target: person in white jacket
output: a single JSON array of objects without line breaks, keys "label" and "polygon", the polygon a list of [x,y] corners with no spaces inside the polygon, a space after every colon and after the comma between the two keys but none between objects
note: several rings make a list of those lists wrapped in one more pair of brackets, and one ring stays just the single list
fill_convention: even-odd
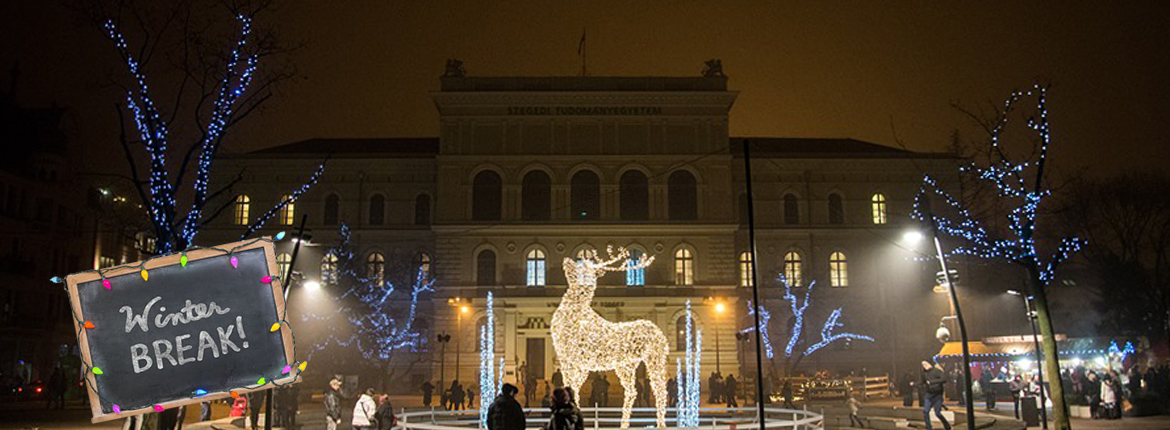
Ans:
[{"label": "person in white jacket", "polygon": [[376,424],[377,403],[373,397],[375,393],[374,388],[368,388],[359,398],[356,403],[353,411],[352,426],[354,430],[371,430]]}]

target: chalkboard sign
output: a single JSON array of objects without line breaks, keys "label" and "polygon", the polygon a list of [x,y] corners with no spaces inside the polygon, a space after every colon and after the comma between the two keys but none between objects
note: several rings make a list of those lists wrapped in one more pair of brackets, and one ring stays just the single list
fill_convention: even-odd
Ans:
[{"label": "chalkboard sign", "polygon": [[191,251],[103,270],[78,273],[66,278],[82,355],[88,371],[86,377],[94,423],[244,393],[296,381],[301,369],[294,360],[291,328],[284,320],[285,308],[272,240],[264,238]]}]

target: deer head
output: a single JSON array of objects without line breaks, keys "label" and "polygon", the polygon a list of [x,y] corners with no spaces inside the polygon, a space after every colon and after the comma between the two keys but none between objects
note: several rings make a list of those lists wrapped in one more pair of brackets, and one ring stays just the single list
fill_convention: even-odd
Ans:
[{"label": "deer head", "polygon": [[654,260],[653,255],[633,264],[628,263],[630,252],[624,248],[619,248],[615,255],[613,247],[607,247],[606,251],[609,258],[603,259],[599,256],[596,250],[590,249],[584,251],[583,258],[577,260],[565,258],[563,262],[563,266],[569,286],[569,294],[584,294],[591,297],[597,285],[597,279],[603,276],[606,272],[615,271],[624,271],[648,267]]}]

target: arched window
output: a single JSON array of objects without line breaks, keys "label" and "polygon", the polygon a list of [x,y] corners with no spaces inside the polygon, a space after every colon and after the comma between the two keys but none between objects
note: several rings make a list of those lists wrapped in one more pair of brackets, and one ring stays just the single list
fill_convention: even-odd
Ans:
[{"label": "arched window", "polygon": [[526,284],[529,286],[544,286],[546,283],[546,260],[544,252],[539,249],[532,249],[527,253],[526,262]]},{"label": "arched window", "polygon": [[694,255],[688,248],[680,248],[675,253],[675,285],[693,286]]},{"label": "arched window", "polygon": [[572,177],[570,194],[571,202],[572,219],[577,220],[597,220],[600,216],[600,184],[599,177],[594,172],[587,170],[580,170]]},{"label": "arched window", "polygon": [[830,279],[832,287],[848,287],[848,279],[847,260],[844,253],[839,251],[831,253],[829,262],[830,270]]},{"label": "arched window", "polygon": [[425,194],[421,194],[416,197],[415,216],[415,225],[430,225],[431,221],[431,204],[430,197]]},{"label": "arched window", "polygon": [[322,283],[329,284],[336,284],[338,280],[338,258],[331,250],[322,258],[320,274]]},{"label": "arched window", "polygon": [[738,262],[740,278],[739,286],[746,287],[751,286],[753,281],[752,264],[752,252],[741,252],[739,255],[739,262]]},{"label": "arched window", "polygon": [[418,274],[423,280],[427,280],[431,278],[431,257],[425,252],[421,252],[419,256]]},{"label": "arched window", "polygon": [[287,253],[282,253],[278,255],[277,259],[279,270],[280,275],[280,279],[283,281],[286,277],[291,264],[291,255]]},{"label": "arched window", "polygon": [[785,254],[784,259],[784,276],[790,286],[797,287],[802,285],[802,263],[800,254],[794,251],[790,251]]},{"label": "arched window", "polygon": [[[687,343],[686,328],[686,322],[687,318],[685,314],[682,314],[676,320],[675,328],[676,330],[676,351],[685,351]],[[692,326],[691,339],[694,340],[697,333],[697,327],[694,320],[692,320]]]},{"label": "arched window", "polygon": [[797,197],[792,194],[786,194],[783,198],[783,211],[785,224],[792,225],[799,224],[799,209]]},{"label": "arched window", "polygon": [[496,172],[489,170],[485,170],[476,175],[473,185],[473,220],[482,221],[496,221],[501,219],[502,207],[501,199],[502,189],[502,181],[500,176]]},{"label": "arched window", "polygon": [[529,171],[523,178],[522,183],[522,194],[521,217],[524,220],[546,220],[550,219],[551,209],[551,186],[549,177],[545,172],[538,170]]},{"label": "arched window", "polygon": [[278,202],[283,202],[288,201],[288,203],[278,211],[278,224],[288,226],[293,225],[295,221],[295,204],[291,195],[283,195]]},{"label": "arched window", "polygon": [[324,207],[323,222],[327,225],[335,225],[339,223],[340,201],[338,194],[329,194],[325,199]]},{"label": "arched window", "polygon": [[620,215],[622,220],[647,220],[649,217],[649,199],[648,180],[645,174],[637,170],[630,170],[622,174],[620,181]]},{"label": "arched window", "polygon": [[888,220],[887,215],[887,205],[886,198],[882,193],[877,193],[872,196],[871,201],[873,220],[874,225],[882,225],[886,224]]},{"label": "arched window", "polygon": [[835,193],[828,196],[828,204],[829,220],[830,224],[844,224],[844,212],[842,199],[840,195]]},{"label": "arched window", "polygon": [[233,222],[236,225],[249,225],[250,209],[250,198],[246,195],[238,195],[235,200],[235,204]]},{"label": "arched window", "polygon": [[630,250],[630,255],[627,261],[626,281],[626,285],[631,286],[645,286],[645,268],[635,268],[645,257],[643,251],[636,249]]},{"label": "arched window", "polygon": [[479,252],[476,259],[476,282],[478,286],[494,286],[496,283],[496,255],[494,251],[485,249]]},{"label": "arched window", "polygon": [[366,272],[367,278],[379,286],[383,285],[385,264],[385,258],[383,254],[378,252],[372,252],[367,255],[366,264]]},{"label": "arched window", "polygon": [[382,225],[385,221],[385,199],[383,195],[379,194],[376,194],[370,197],[368,212],[369,225]]},{"label": "arched window", "polygon": [[691,173],[684,170],[680,170],[672,173],[668,179],[668,215],[671,220],[693,220],[697,219],[697,187],[695,178]]}]

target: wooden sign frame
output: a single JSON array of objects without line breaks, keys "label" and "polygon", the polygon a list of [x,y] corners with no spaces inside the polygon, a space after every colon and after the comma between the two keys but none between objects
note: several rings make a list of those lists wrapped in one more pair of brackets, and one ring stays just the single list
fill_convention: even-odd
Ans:
[{"label": "wooden sign frame", "polygon": [[[95,271],[91,271],[66,276],[66,286],[74,316],[74,328],[78,335],[78,342],[83,362],[89,366],[93,366],[89,345],[88,334],[81,326],[81,321],[87,321],[83,313],[78,292],[78,285],[99,280],[103,277]],[[215,249],[205,248],[185,252],[189,262],[216,257],[226,257],[225,253],[218,249],[231,249],[235,248],[234,252],[241,252],[263,247],[269,274],[280,274],[279,267],[276,261],[274,246],[269,236],[262,239],[253,239],[240,241],[219,246]],[[152,407],[130,410],[123,410],[119,413],[104,413],[101,408],[101,400],[97,392],[95,375],[91,372],[86,372],[85,379],[88,386],[87,392],[93,416],[90,422],[97,423],[153,412]],[[297,382],[301,379],[295,365],[294,349],[291,327],[287,324],[281,324],[281,332],[286,362],[295,369],[289,376],[269,381],[265,385],[254,388],[239,388],[232,390],[240,394],[264,390],[292,382]],[[137,263],[119,266],[104,271],[104,276],[108,278],[137,273],[141,270],[149,270],[181,264],[180,259],[183,254],[174,254],[149,260],[142,267]],[[167,409],[219,399],[231,396],[230,392],[219,391],[194,398],[186,398],[169,401],[157,404]],[[284,280],[275,275],[270,285],[278,319],[284,322],[286,310],[282,285]]]}]

